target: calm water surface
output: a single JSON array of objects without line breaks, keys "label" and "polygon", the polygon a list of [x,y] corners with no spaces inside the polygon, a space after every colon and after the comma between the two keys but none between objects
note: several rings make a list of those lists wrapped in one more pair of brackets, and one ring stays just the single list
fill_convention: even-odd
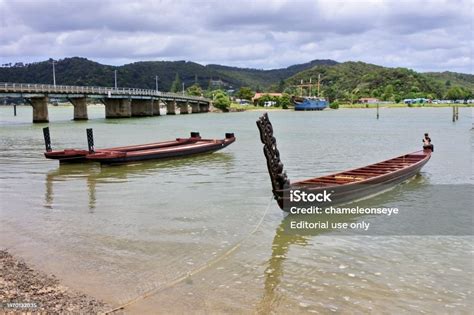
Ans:
[{"label": "calm water surface", "polygon": [[[88,122],[72,122],[72,107],[50,107],[50,125],[53,149],[86,147],[85,128],[94,128],[96,148],[152,142],[187,136],[190,131],[199,131],[203,137],[222,138],[225,132],[235,132],[238,141],[218,153],[171,161],[151,162],[102,168],[98,165],[61,165],[43,158],[42,124],[30,124],[32,115],[29,107],[18,107],[18,116],[13,118],[12,107],[0,110],[0,246],[22,257],[40,269],[57,275],[65,284],[105,300],[115,306],[126,303],[148,292],[149,296],[130,305],[125,311],[133,313],[145,313],[158,309],[164,312],[188,312],[291,313],[366,312],[414,313],[470,313],[473,308],[473,235],[439,235],[443,221],[428,235],[339,236],[337,231],[301,236],[286,233],[284,227],[287,219],[271,199],[270,184],[255,121],[261,113],[204,114],[117,120],[104,120],[104,107],[90,107]],[[409,211],[415,221],[418,209],[426,208],[427,192],[433,187],[473,183],[472,149],[473,151],[472,109],[460,109],[460,121],[452,123],[449,108],[422,108],[418,109],[381,109],[381,119],[375,120],[375,110],[346,110],[315,112],[270,112],[284,164],[291,179],[306,178],[360,166],[419,149],[423,133],[429,131],[435,145],[434,156],[415,179],[371,200],[368,205],[395,206]],[[445,200],[441,210],[454,216],[459,205],[472,205],[472,196],[467,195],[457,200]]]}]

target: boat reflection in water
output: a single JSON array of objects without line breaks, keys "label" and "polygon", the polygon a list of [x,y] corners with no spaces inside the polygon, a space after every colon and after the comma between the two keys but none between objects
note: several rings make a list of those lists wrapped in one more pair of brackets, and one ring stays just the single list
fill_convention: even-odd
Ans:
[{"label": "boat reflection in water", "polygon": [[313,238],[319,235],[332,232],[332,229],[315,229],[300,231],[302,233],[297,233],[290,228],[291,222],[296,219],[297,221],[304,220],[310,223],[314,223],[317,221],[340,222],[352,222],[357,220],[359,216],[346,216],[342,217],[327,215],[286,215],[277,228],[275,234],[272,244],[272,253],[271,257],[268,261],[265,271],[264,292],[263,296],[258,305],[258,314],[269,314],[277,309],[281,296],[280,286],[284,275],[284,264],[291,246],[293,245],[303,247],[307,246],[311,247],[313,243]]},{"label": "boat reflection in water", "polygon": [[272,244],[272,255],[268,262],[265,270],[264,293],[262,298],[257,307],[258,314],[269,314],[274,309],[274,305],[278,302],[279,298],[278,292],[282,277],[284,272],[283,265],[287,257],[290,245],[304,246],[308,245],[308,237],[289,233],[285,231],[285,227],[290,219],[288,215],[277,228]]},{"label": "boat reflection in water", "polygon": [[[374,216],[364,215],[296,215],[286,214],[277,228],[272,243],[272,253],[266,264],[264,275],[265,278],[263,295],[257,307],[259,314],[269,314],[274,312],[278,313],[283,299],[286,298],[284,291],[286,290],[280,287],[285,285],[283,278],[285,273],[284,268],[285,260],[289,258],[288,254],[291,246],[307,247],[306,251],[320,251],[314,247],[318,236],[329,234],[335,237],[353,235],[351,236],[365,235],[361,234],[357,231],[347,232],[331,228],[332,223],[348,223],[359,222],[364,219],[374,219]],[[406,191],[407,188],[414,192],[426,189],[428,183],[423,176],[418,175],[406,183],[405,187],[398,187],[373,197],[374,198],[339,206],[342,207],[379,207],[397,202]],[[291,228],[291,221],[305,221],[309,223],[314,223],[323,221],[329,223],[329,228],[295,230]],[[399,227],[395,227],[391,231],[387,231],[387,235],[396,233]],[[384,235],[379,231],[371,235]],[[320,283],[325,282],[322,278]],[[377,224],[383,225],[379,221]]]},{"label": "boat reflection in water", "polygon": [[44,207],[50,209],[54,208],[54,191],[53,186],[60,182],[70,181],[80,179],[85,179],[87,183],[88,193],[88,208],[92,213],[96,207],[97,193],[97,185],[120,183],[124,183],[140,177],[153,176],[159,175],[160,171],[176,172],[175,176],[182,176],[183,169],[196,167],[205,168],[217,164],[221,167],[231,166],[233,159],[233,155],[228,153],[220,153],[215,153],[183,158],[157,161],[149,161],[110,167],[106,167],[95,164],[64,164],[59,166],[56,170],[48,172],[45,179],[45,200]]}]

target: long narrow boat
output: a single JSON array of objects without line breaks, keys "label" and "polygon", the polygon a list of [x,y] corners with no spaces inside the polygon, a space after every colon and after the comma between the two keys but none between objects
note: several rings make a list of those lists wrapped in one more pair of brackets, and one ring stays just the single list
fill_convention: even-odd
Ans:
[{"label": "long narrow boat", "polygon": [[[146,144],[116,147],[99,149],[94,149],[93,129],[87,129],[88,150],[78,149],[69,149],[53,151],[51,147],[51,142],[49,128],[45,127],[43,131],[46,149],[45,158],[58,160],[62,163],[78,163],[94,161],[95,159],[88,159],[87,157],[91,155],[99,159],[98,162],[107,163],[110,157],[115,158],[124,153],[129,153],[134,156],[140,156],[139,152],[146,156],[151,150],[166,149],[170,152],[176,151],[182,153],[184,148],[188,148],[189,145],[204,141],[223,141],[221,140],[203,140],[198,132],[191,132],[191,136],[188,138],[178,138],[174,140]],[[226,146],[230,144],[230,138],[236,138],[231,134],[226,134]],[[107,152],[111,153],[104,158],[99,155]],[[117,163],[124,163],[122,162],[114,162]]]},{"label": "long narrow boat", "polygon": [[117,151],[130,152],[134,151],[177,146],[196,142],[201,139],[201,138],[198,132],[191,132],[191,136],[188,138],[178,138],[175,140],[153,143],[118,147],[98,149],[94,149],[93,130],[87,128],[88,150],[82,149],[69,149],[52,151],[49,127],[43,128],[43,132],[46,150],[44,154],[46,158],[51,159],[58,160],[62,163],[78,163],[87,162],[86,156],[94,152]]},{"label": "long narrow boat", "polygon": [[[293,191],[298,190],[317,195],[321,195],[325,192],[331,192],[332,204],[340,204],[365,198],[384,191],[416,175],[431,157],[432,149],[431,145],[424,146],[423,150],[403,155],[384,161],[363,167],[323,176],[291,183],[283,169],[284,167],[280,159],[279,152],[276,144],[276,140],[273,136],[273,127],[266,113],[256,122],[260,132],[261,141],[264,145],[264,152],[267,162],[267,166],[272,185],[272,191],[277,202],[281,209],[288,212],[292,204],[290,199],[290,195]],[[321,205],[326,204],[322,201]]]},{"label": "long narrow boat", "polygon": [[102,164],[120,164],[132,162],[156,159],[166,159],[213,152],[223,149],[235,141],[235,137],[233,133],[226,133],[225,139],[198,139],[194,138],[192,142],[182,143],[178,145],[157,147],[137,150],[123,150],[119,149],[113,150],[103,150],[99,152],[88,154],[85,158],[90,161],[99,162]]}]

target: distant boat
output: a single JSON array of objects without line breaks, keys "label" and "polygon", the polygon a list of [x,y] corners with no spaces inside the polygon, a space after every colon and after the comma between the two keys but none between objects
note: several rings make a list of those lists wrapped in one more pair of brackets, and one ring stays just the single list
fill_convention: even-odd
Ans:
[{"label": "distant boat", "polygon": [[417,174],[420,170],[430,159],[432,152],[432,146],[424,146],[422,150],[402,155],[388,160],[362,167],[328,175],[295,182],[291,183],[283,169],[284,167],[280,159],[280,154],[277,148],[276,140],[273,136],[273,128],[266,113],[256,122],[260,132],[261,141],[264,145],[264,154],[267,160],[267,166],[272,185],[272,191],[277,202],[282,210],[288,212],[291,205],[289,196],[293,190],[304,190],[310,193],[315,194],[325,193],[326,190],[332,193],[334,204],[340,204],[366,198],[389,189],[409,179]]},{"label": "distant boat", "polygon": [[322,110],[328,107],[328,102],[326,99],[318,97],[305,97],[303,98],[294,98],[295,110],[300,111],[305,111]]},{"label": "distant boat", "polygon": [[[321,77],[322,76],[318,75],[317,90],[317,96],[312,96],[312,89],[314,85],[311,81],[311,77],[308,84],[303,84],[303,79],[300,85],[296,86],[301,89],[301,97],[293,97],[293,102],[295,106],[295,110],[300,111],[312,111],[317,110],[317,111],[325,109],[329,105],[328,101],[324,98],[320,97],[320,85]],[[304,87],[308,89],[308,96],[302,96]]]}]

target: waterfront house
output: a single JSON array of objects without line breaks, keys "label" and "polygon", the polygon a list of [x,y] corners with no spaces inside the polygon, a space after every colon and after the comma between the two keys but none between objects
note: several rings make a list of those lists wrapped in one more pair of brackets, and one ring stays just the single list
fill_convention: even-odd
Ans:
[{"label": "waterfront house", "polygon": [[257,104],[258,100],[263,96],[266,95],[274,97],[280,97],[284,94],[280,93],[255,93],[254,97],[251,99],[254,104]]},{"label": "waterfront house", "polygon": [[357,101],[359,101],[359,103],[368,104],[378,103],[379,101],[379,99],[375,98],[361,98]]}]

